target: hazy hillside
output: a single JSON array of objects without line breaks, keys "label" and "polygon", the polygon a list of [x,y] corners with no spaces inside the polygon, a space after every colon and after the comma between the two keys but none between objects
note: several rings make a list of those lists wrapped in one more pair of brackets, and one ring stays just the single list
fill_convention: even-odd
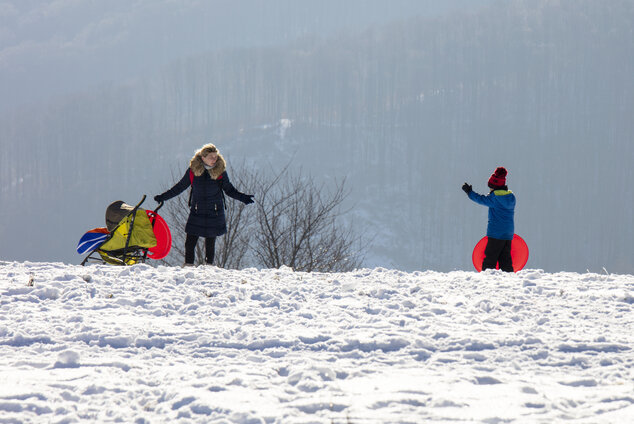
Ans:
[{"label": "hazy hillside", "polygon": [[346,32],[356,32],[372,24],[378,24],[417,15],[433,16],[457,10],[477,7],[492,0],[392,0],[388,2],[381,0],[233,0],[197,0],[183,1],[161,0],[56,1],[46,0],[2,0],[0,7],[0,111],[9,110],[18,104],[45,101],[51,96],[86,89],[104,81],[114,82],[147,75],[170,61],[190,55],[217,49],[276,45],[314,34],[329,36]]},{"label": "hazy hillside", "polygon": [[367,266],[446,270],[470,268],[471,249],[486,230],[486,209],[468,201],[459,188],[466,179],[481,193],[493,168],[502,164],[509,169],[508,184],[517,195],[516,229],[531,247],[530,267],[551,270],[600,271],[631,272],[634,191],[632,187],[634,84],[631,78],[634,70],[633,3],[628,1],[506,1],[478,13],[457,13],[437,18],[415,17],[350,35],[304,38],[280,47],[227,48],[178,60],[143,79],[108,86],[47,105],[7,113],[0,124],[3,153],[1,161],[0,235],[22,241],[0,246],[0,258],[74,261],[74,243],[85,230],[102,224],[106,204],[118,199],[134,202],[144,193],[155,194],[171,182],[171,170],[183,168],[196,147],[214,139],[231,163],[244,161],[262,170],[292,161],[327,183],[333,178],[347,176],[354,221],[373,242]]}]

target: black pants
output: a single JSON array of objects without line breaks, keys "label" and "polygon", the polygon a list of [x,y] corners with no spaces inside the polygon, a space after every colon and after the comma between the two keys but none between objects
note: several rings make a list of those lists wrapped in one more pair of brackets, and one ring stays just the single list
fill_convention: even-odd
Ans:
[{"label": "black pants", "polygon": [[511,252],[511,246],[512,240],[505,240],[490,238],[489,236],[485,252],[485,257],[483,261],[482,268],[483,271],[487,269],[495,269],[498,262],[501,270],[508,272],[514,272],[512,263]]},{"label": "black pants", "polygon": [[[199,238],[198,236],[187,234],[185,244],[185,264],[193,264],[195,256],[195,248]],[[216,237],[205,237],[205,262],[210,265],[212,264],[214,259],[215,253],[215,243]]]}]

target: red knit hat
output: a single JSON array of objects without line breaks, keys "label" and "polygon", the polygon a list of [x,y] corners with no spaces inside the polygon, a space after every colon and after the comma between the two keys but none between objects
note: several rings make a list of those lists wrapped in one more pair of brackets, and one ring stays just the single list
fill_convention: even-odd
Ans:
[{"label": "red knit hat", "polygon": [[507,170],[503,167],[498,167],[488,180],[488,186],[491,188],[498,188],[502,187],[506,185],[506,180]]}]

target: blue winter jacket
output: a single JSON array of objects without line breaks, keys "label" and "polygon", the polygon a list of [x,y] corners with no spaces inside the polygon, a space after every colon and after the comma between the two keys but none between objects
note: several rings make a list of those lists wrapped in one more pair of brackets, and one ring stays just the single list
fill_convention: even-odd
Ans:
[{"label": "blue winter jacket", "polygon": [[473,191],[468,194],[469,198],[475,202],[485,206],[489,207],[488,218],[487,236],[492,238],[506,240],[512,240],[514,235],[514,212],[516,201],[514,194],[510,191],[504,190],[496,190],[487,195],[481,195]]}]

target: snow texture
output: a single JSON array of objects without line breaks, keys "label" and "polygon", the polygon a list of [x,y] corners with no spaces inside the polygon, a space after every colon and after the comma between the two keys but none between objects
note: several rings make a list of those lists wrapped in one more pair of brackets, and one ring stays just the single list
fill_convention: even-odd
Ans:
[{"label": "snow texture", "polygon": [[546,423],[570,421],[588,423],[634,423],[634,276],[564,273],[525,270],[513,275],[500,272],[403,272],[378,268],[338,274],[295,272],[291,269],[234,271],[210,267],[187,268],[153,267],[74,266],[58,263],[0,262],[0,423],[27,422],[71,423],[75,422],[320,423],[519,422]]}]

